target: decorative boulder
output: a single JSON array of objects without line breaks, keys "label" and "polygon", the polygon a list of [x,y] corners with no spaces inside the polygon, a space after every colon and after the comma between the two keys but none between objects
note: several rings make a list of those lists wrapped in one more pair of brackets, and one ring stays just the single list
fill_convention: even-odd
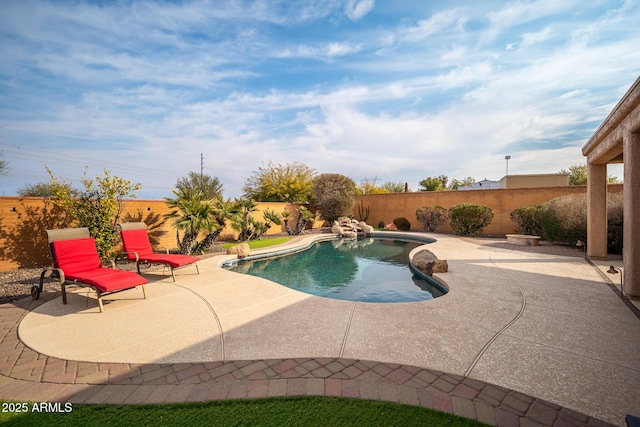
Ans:
[{"label": "decorative boulder", "polygon": [[444,273],[448,272],[448,262],[445,260],[436,260],[433,267],[433,273]]},{"label": "decorative boulder", "polygon": [[331,232],[337,234],[341,235],[344,233],[344,229],[336,222],[335,221],[333,225],[331,228]]},{"label": "decorative boulder", "polygon": [[363,232],[365,236],[369,236],[373,233],[374,229],[372,226],[366,225],[363,228]]},{"label": "decorative boulder", "polygon": [[429,250],[423,249],[415,254],[411,262],[414,267],[422,271],[427,275],[431,276],[435,273],[444,273],[448,271],[448,262],[445,260],[438,260],[436,256]]},{"label": "decorative boulder", "polygon": [[438,259],[430,250],[423,249],[416,253],[413,258],[412,261],[413,266],[419,270],[424,271],[428,264]]},{"label": "decorative boulder", "polygon": [[250,252],[250,248],[248,244],[246,243],[241,243],[239,244],[231,247],[227,249],[227,254],[235,254],[239,257],[237,258],[242,258],[248,256]]},{"label": "decorative boulder", "polygon": [[391,223],[386,225],[385,225],[384,229],[387,230],[398,230],[398,228],[395,224]]},{"label": "decorative boulder", "polygon": [[357,238],[357,233],[354,231],[344,231],[346,232],[342,233],[342,237],[349,238]]}]

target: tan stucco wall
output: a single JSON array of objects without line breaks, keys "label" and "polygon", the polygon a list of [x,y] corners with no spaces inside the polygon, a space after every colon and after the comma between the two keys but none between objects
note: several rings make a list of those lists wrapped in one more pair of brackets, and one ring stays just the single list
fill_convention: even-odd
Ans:
[{"label": "tan stucco wall", "polygon": [[562,174],[559,173],[555,174],[539,174],[517,175],[510,175],[503,177],[500,181],[500,187],[508,189],[523,188],[554,187],[565,186],[569,186],[569,174]]},{"label": "tan stucco wall", "polygon": [[[0,197],[0,271],[6,271],[15,268],[21,267],[42,266],[50,264],[45,229],[59,228],[56,222],[56,212],[51,211],[51,204],[44,213],[45,203],[43,198]],[[128,200],[123,203],[123,217],[128,213],[134,216],[138,213],[142,213],[143,218],[150,213],[163,215],[170,212],[165,202],[156,200]],[[267,208],[279,213],[286,209],[292,213],[291,228],[295,227],[295,221],[297,217],[296,209],[298,205],[285,203],[259,203],[258,210],[253,216],[262,221],[262,212]],[[160,229],[167,231],[161,238],[159,246],[170,248],[178,247],[176,231],[168,219]],[[220,240],[234,240],[238,234],[228,225],[220,236]],[[275,234],[285,232],[284,226],[274,226],[266,234]],[[315,221],[313,227],[322,227],[322,221]]]},{"label": "tan stucco wall", "polygon": [[[495,214],[493,221],[483,232],[488,236],[501,236],[514,232],[515,225],[510,219],[510,213],[517,208],[524,206],[541,204],[554,198],[570,194],[584,194],[587,186],[563,186],[561,187],[532,188],[481,190],[426,192],[363,195],[359,197],[353,212],[354,216],[359,219],[358,214],[357,203],[360,202],[364,208],[369,207],[370,213],[367,223],[376,227],[381,220],[386,224],[392,222],[394,218],[404,217],[410,221],[412,230],[421,231],[421,226],[416,219],[415,212],[419,207],[439,205],[447,209],[460,203],[473,203],[487,206],[494,210]],[[609,185],[609,192],[615,193],[622,191],[622,184]],[[450,234],[451,230],[448,224],[444,224],[439,231]]]}]

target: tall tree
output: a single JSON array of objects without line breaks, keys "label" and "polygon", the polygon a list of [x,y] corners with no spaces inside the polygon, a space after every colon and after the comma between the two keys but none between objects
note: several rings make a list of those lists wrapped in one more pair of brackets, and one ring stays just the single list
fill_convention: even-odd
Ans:
[{"label": "tall tree", "polygon": [[441,175],[437,177],[430,177],[423,180],[419,182],[419,191],[442,191],[446,189],[448,181],[448,177],[444,175]]},{"label": "tall tree", "polygon": [[260,201],[300,203],[305,203],[309,201],[313,186],[313,180],[316,175],[316,171],[308,166],[304,164],[296,162],[284,165],[272,163],[270,160],[266,166],[262,166],[250,177],[245,180],[245,184],[243,188],[244,198]]},{"label": "tall tree", "polygon": [[568,171],[565,169],[560,170],[558,173],[569,174],[569,185],[587,185],[587,164],[579,165],[575,164],[568,167]]},{"label": "tall tree", "polygon": [[322,174],[314,180],[313,191],[311,201],[312,206],[319,211],[323,218],[330,223],[339,217],[350,213],[356,198],[356,185],[352,179],[343,175],[337,174]]},{"label": "tall tree", "polygon": [[177,179],[176,188],[181,191],[184,190],[199,190],[202,194],[204,199],[214,199],[222,197],[223,189],[223,185],[217,177],[212,177],[208,175],[191,171],[186,177],[181,177]]},{"label": "tall tree", "polygon": [[470,186],[475,183],[475,179],[473,177],[469,176],[460,180],[456,179],[452,179],[448,186],[448,189],[452,190],[456,190],[460,187]]}]

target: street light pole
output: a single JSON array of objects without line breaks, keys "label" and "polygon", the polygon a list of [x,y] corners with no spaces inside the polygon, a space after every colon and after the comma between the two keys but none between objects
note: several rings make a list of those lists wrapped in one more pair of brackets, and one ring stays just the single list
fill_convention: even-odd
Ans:
[{"label": "street light pole", "polygon": [[512,156],[508,155],[506,157],[505,155],[506,165],[506,176],[508,176],[508,163],[511,158],[511,157]]}]

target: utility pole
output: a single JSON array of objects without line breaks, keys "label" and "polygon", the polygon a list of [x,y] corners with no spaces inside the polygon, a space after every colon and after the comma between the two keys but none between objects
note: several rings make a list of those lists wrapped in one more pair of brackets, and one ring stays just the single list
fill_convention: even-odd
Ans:
[{"label": "utility pole", "polygon": [[201,153],[201,158],[200,173],[201,181],[203,177],[204,161],[204,158],[203,153]]}]

